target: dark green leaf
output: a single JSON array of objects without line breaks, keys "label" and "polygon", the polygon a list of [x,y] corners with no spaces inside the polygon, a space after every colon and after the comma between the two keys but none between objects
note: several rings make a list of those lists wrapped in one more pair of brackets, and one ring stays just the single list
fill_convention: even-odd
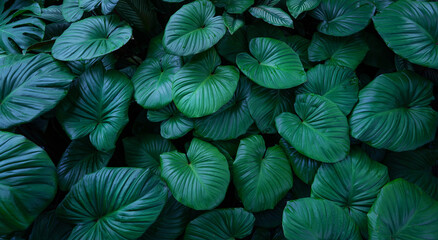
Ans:
[{"label": "dark green leaf", "polygon": [[101,12],[106,15],[112,12],[116,5],[118,1],[119,0],[79,0],[79,7],[84,10],[88,12],[92,11],[100,6],[101,8]]},{"label": "dark green leaf", "polygon": [[230,34],[234,34],[237,30],[244,26],[244,22],[243,19],[239,16],[234,16],[224,12],[223,15],[224,23],[228,30],[229,30]]},{"label": "dark green leaf", "polygon": [[70,224],[66,223],[57,218],[54,210],[47,212],[43,213],[35,220],[33,225],[32,230],[29,236],[29,240],[40,240],[45,239],[58,240],[62,240],[67,239],[71,232],[74,227]]},{"label": "dark green leaf", "polygon": [[241,14],[247,10],[248,8],[254,4],[254,0],[237,0],[239,1],[233,0],[213,0],[214,4],[219,7],[224,7],[227,12],[233,14]]},{"label": "dark green leaf", "polygon": [[286,3],[289,11],[294,18],[297,18],[301,13],[312,10],[318,6],[320,4],[321,0],[287,0]]},{"label": "dark green leaf", "polygon": [[194,121],[191,119],[186,117],[181,113],[178,110],[175,105],[172,103],[162,109],[154,111],[152,110],[148,111],[147,116],[148,120],[152,122],[162,122],[160,126],[160,132],[161,136],[167,139],[174,139],[179,138],[183,136],[189,132],[194,128]]}]

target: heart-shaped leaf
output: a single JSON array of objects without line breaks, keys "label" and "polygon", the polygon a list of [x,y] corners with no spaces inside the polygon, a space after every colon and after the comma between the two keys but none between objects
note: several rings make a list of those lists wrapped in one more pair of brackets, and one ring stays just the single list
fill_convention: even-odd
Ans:
[{"label": "heart-shaped leaf", "polygon": [[277,26],[282,26],[286,27],[293,28],[293,22],[290,16],[280,8],[273,7],[265,5],[259,5],[249,9],[250,14],[256,18],[260,18],[264,20],[266,22],[272,25]]},{"label": "heart-shaped leaf", "polygon": [[160,132],[161,136],[167,139],[176,139],[181,137],[185,135],[189,132],[194,128],[194,122],[192,119],[188,118],[178,111],[175,105],[172,103],[162,109],[153,111],[154,110],[147,111],[147,117],[149,121],[154,122],[161,122],[160,128]]},{"label": "heart-shaped leaf", "polygon": [[202,118],[196,119],[194,135],[213,140],[228,140],[236,138],[246,133],[253,123],[253,119],[252,119],[249,111],[248,102],[251,86],[248,80],[244,77],[242,77],[232,99],[214,114]]},{"label": "heart-shaped leaf", "polygon": [[308,81],[299,87],[296,92],[297,94],[306,93],[313,93],[324,97],[335,103],[345,115],[349,114],[356,103],[358,98],[359,82],[354,72],[350,69],[342,67],[325,65],[318,65],[306,72]]},{"label": "heart-shaped leaf", "polygon": [[342,66],[350,68],[354,70],[362,61],[366,55],[368,48],[366,43],[360,36],[356,35],[348,37],[335,37],[322,34],[316,32],[313,36],[311,43],[308,49],[309,60],[313,62],[325,61],[329,64]]},{"label": "heart-shaped leaf", "polygon": [[100,63],[88,69],[79,77],[76,85],[70,92],[59,108],[57,113],[57,117],[66,132],[72,140],[81,138],[88,135],[92,144],[100,151],[108,151],[115,148],[115,143],[120,133],[128,121],[128,109],[133,92],[133,88],[128,78],[121,73],[115,70],[106,71]]},{"label": "heart-shaped leaf", "polygon": [[212,47],[224,36],[226,29],[223,20],[221,16],[215,16],[215,7],[209,0],[199,0],[185,5],[170,17],[165,29],[163,40],[163,45],[169,53],[180,56],[186,56],[200,53]]},{"label": "heart-shaped leaf", "polygon": [[85,60],[105,55],[119,49],[129,41],[132,35],[132,30],[130,26],[124,22],[120,21],[117,16],[113,15],[101,16],[90,17],[80,21],[71,24],[69,28],[63,32],[61,36],[57,38],[53,46],[52,51],[53,57],[63,61]]},{"label": "heart-shaped leaf", "polygon": [[425,193],[417,186],[402,179],[396,179],[383,187],[371,209],[368,214],[369,238],[374,240],[393,239],[401,238],[406,239],[417,239],[432,240],[438,238],[438,217],[438,202]]},{"label": "heart-shaped leaf", "polygon": [[360,140],[376,148],[384,148],[393,151],[406,151],[413,150],[433,140],[438,124],[438,113],[429,106],[430,103],[433,99],[432,82],[412,72],[406,71],[402,72],[390,73],[380,75],[359,92],[359,102],[353,110],[350,119],[351,133],[352,137]]},{"label": "heart-shaped leaf", "polygon": [[388,170],[384,165],[372,160],[359,148],[351,150],[350,154],[342,161],[332,164],[322,164],[319,168],[311,188],[311,196],[314,198],[321,198],[331,201],[344,209],[352,218],[365,237],[367,233],[367,214],[381,189],[389,181]]},{"label": "heart-shaped leaf", "polygon": [[237,68],[233,66],[219,66],[221,62],[220,57],[213,48],[203,53],[197,55],[187,64],[175,75],[172,87],[173,99],[178,109],[186,116],[195,118],[205,116],[214,113],[231,99],[237,86],[239,78],[239,72]]},{"label": "heart-shaped leaf", "polygon": [[361,2],[354,0],[321,0],[321,2],[317,8],[312,11],[312,16],[317,19],[323,21],[318,26],[318,31],[325,34],[333,36],[348,36],[363,30],[368,24],[372,16],[374,15],[375,7],[365,1]]},{"label": "heart-shaped leaf", "polygon": [[60,100],[66,95],[68,88],[74,77],[69,71],[68,68],[57,62],[49,55],[43,54],[39,54],[34,56],[24,56],[16,55],[0,58],[0,129],[6,129],[20,124],[29,122],[55,107]]},{"label": "heart-shaped leaf", "polygon": [[[431,19],[438,19],[438,2],[432,2],[402,1],[398,1],[387,8],[373,18],[376,30],[394,52],[413,63],[432,68],[438,69],[438,22]],[[394,27],[394,23],[397,23],[397,27]]]},{"label": "heart-shaped leaf", "polygon": [[[87,175],[73,187],[57,208],[56,213],[58,217],[75,225],[69,239],[136,239],[141,236],[150,225],[155,222],[166,202],[167,198],[167,191],[165,185],[158,177],[149,171],[137,168],[103,168],[97,172]],[[101,203],[96,205],[97,201]]]},{"label": "heart-shaped leaf", "polygon": [[59,186],[61,190],[66,191],[70,190],[72,186],[80,180],[86,175],[97,171],[106,166],[113,154],[113,151],[105,152],[98,151],[90,142],[88,138],[82,138],[77,140],[73,140],[65,151],[57,167],[57,173],[59,181]]},{"label": "heart-shaped leaf", "polygon": [[243,238],[251,234],[255,219],[252,213],[250,213],[241,208],[236,208],[232,209],[219,209],[208,212],[198,217],[189,223],[186,229],[184,237],[185,240],[199,240],[212,239],[223,240],[239,238]]},{"label": "heart-shaped leaf", "polygon": [[230,180],[230,174],[226,158],[221,154],[217,148],[210,144],[201,140],[194,138],[190,144],[187,154],[180,153],[176,151],[161,154],[161,176],[167,183],[170,190],[175,198],[184,205],[197,210],[205,210],[212,209],[219,205],[224,199]]},{"label": "heart-shaped leaf", "polygon": [[46,152],[32,142],[20,135],[0,131],[0,231],[0,235],[7,234],[17,231],[23,231],[28,228],[38,215],[48,206],[55,196],[57,188],[56,169]]},{"label": "heart-shaped leaf", "polygon": [[123,143],[125,152],[125,159],[128,166],[132,167],[136,167],[148,169],[159,176],[161,172],[160,163],[160,154],[172,151],[177,149],[174,146],[169,140],[165,139],[158,135],[139,135],[141,136],[130,137],[123,139]]},{"label": "heart-shaped leaf", "polygon": [[245,209],[254,212],[258,212],[274,208],[277,203],[281,200],[292,187],[293,181],[292,172],[287,158],[280,146],[276,145],[272,147],[266,148],[265,143],[262,136],[258,135],[254,135],[241,140],[237,153],[237,156],[233,164],[233,181]]},{"label": "heart-shaped leaf", "polygon": [[424,148],[412,151],[404,152],[389,152],[386,156],[384,160],[385,165],[388,167],[391,179],[403,178],[404,179],[419,186],[423,191],[427,193],[435,199],[438,200],[438,174],[437,170],[438,164],[438,149],[428,149]]},{"label": "heart-shaped leaf", "polygon": [[[279,134],[299,152],[312,159],[323,162],[332,163],[342,160],[348,153],[350,148],[349,133],[348,135],[349,128],[346,117],[333,102],[317,95],[300,94],[296,97],[295,108],[297,115],[286,112],[279,115],[276,119],[276,124]],[[316,149],[314,146],[318,146]]]},{"label": "heart-shaped leaf", "polygon": [[257,84],[267,88],[278,89],[283,89],[298,86],[306,81],[306,76],[302,65],[298,56],[295,51],[290,48],[286,43],[270,38],[255,38],[250,41],[249,48],[252,56],[247,53],[241,53],[237,55],[236,62],[242,72]]}]

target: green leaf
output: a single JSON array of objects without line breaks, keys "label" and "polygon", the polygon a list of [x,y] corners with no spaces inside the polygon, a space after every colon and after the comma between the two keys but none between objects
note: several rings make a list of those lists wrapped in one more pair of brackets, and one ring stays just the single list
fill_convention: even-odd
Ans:
[{"label": "green leaf", "polygon": [[39,19],[35,18],[24,18],[4,25],[0,25],[0,49],[8,53],[13,54],[19,54],[23,51],[24,52],[31,46],[41,41],[44,36],[45,26],[44,22]]},{"label": "green leaf", "polygon": [[323,61],[327,60],[327,64],[336,65],[347,67],[355,70],[362,61],[366,55],[368,48],[366,43],[360,36],[356,35],[348,37],[334,37],[318,33],[314,33],[311,43],[308,49],[309,56],[309,60],[313,62]]},{"label": "green leaf", "polygon": [[96,172],[85,176],[81,181],[76,184],[58,206],[56,212],[58,217],[75,225],[69,239],[136,239],[141,236],[150,225],[155,222],[166,202],[167,196],[167,191],[165,185],[158,177],[149,171],[137,168],[104,168]]},{"label": "green leaf", "polygon": [[90,59],[105,55],[119,49],[129,41],[132,35],[132,30],[130,26],[124,22],[120,21],[117,16],[113,15],[108,16],[100,16],[90,17],[80,21],[71,24],[69,28],[63,32],[61,36],[57,38],[53,46],[52,51],[53,57],[60,60],[65,61],[83,60]]},{"label": "green leaf", "polygon": [[182,62],[180,58],[176,59],[173,55],[164,55],[161,59],[155,58],[147,58],[138,68],[132,79],[135,91],[134,98],[138,104],[147,109],[159,109],[164,107],[172,101],[172,81],[174,76],[180,69],[182,65]]},{"label": "green leaf", "polygon": [[181,113],[178,110],[175,105],[172,103],[162,109],[154,111],[152,110],[148,111],[147,116],[148,120],[152,122],[162,122],[160,126],[160,132],[161,136],[167,139],[176,139],[181,137],[185,135],[189,132],[194,128],[194,121],[191,119],[186,117]]},{"label": "green leaf", "polygon": [[290,16],[280,8],[273,7],[265,5],[257,5],[259,6],[251,7],[249,10],[250,14],[256,18],[259,18],[272,25],[277,26],[282,26],[286,27],[293,28],[293,22]]},{"label": "green leaf", "polygon": [[369,240],[398,239],[413,239],[432,240],[438,238],[438,217],[438,202],[425,193],[417,186],[402,179],[396,179],[383,187],[371,209],[368,214]]},{"label": "green leaf", "polygon": [[[397,54],[416,64],[432,68],[438,69],[438,22],[431,19],[438,19],[438,2],[432,2],[402,1],[398,1],[384,9],[381,13],[376,15],[373,19],[376,29],[389,47]],[[394,27],[394,23],[397,23],[397,27]]]},{"label": "green leaf", "polygon": [[349,129],[346,117],[344,115],[334,103],[318,95],[313,95],[301,94],[296,97],[295,108],[297,115],[286,112],[279,115],[276,119],[276,126],[280,135],[300,153],[312,159],[323,162],[332,163],[337,162],[345,158],[349,151],[350,147],[349,135],[348,133]]},{"label": "green leaf", "polygon": [[259,130],[263,133],[268,133],[272,134],[276,133],[275,122],[275,118],[280,114],[284,112],[293,112],[294,92],[288,89],[283,90],[269,89],[254,84],[251,89],[251,93],[248,104],[249,109],[251,116],[254,120]]},{"label": "green leaf", "polygon": [[291,14],[294,18],[297,18],[301,13],[315,9],[319,4],[320,4],[321,0],[287,0],[286,3],[288,9]]},{"label": "green leaf", "polygon": [[103,152],[96,150],[94,146],[90,142],[88,138],[81,138],[83,139],[73,140],[65,151],[57,167],[57,173],[59,181],[59,186],[61,190],[65,191],[69,191],[73,185],[83,178],[87,174],[89,174],[97,171],[106,166],[113,154],[113,151],[107,152]]},{"label": "green leaf", "polygon": [[313,181],[317,171],[321,163],[305,156],[301,154],[294,148],[283,138],[281,138],[279,143],[288,158],[290,162],[295,176],[296,176],[306,184],[311,184]]},{"label": "green leaf", "polygon": [[38,215],[48,206],[55,196],[57,188],[56,169],[48,155],[45,151],[21,135],[0,131],[0,231],[0,235],[7,234],[17,231],[25,231]]},{"label": "green leaf", "polygon": [[169,152],[161,154],[161,165],[162,169],[161,176],[166,181],[169,188],[176,200],[189,207],[198,210],[206,210],[215,208],[223,201],[230,181],[230,174],[225,156],[219,152],[217,148],[210,144],[196,138],[191,141],[187,154],[180,153],[176,151]]},{"label": "green leaf", "polygon": [[0,59],[0,129],[5,129],[29,122],[47,112],[56,106],[59,101],[67,94],[67,90],[74,77],[65,66],[55,61],[50,55],[42,54],[36,55],[28,55],[24,56],[18,55],[12,55]]},{"label": "green leaf", "polygon": [[165,29],[163,40],[163,44],[165,48],[169,53],[180,56],[186,56],[200,53],[212,47],[224,36],[226,29],[223,20],[221,16],[215,16],[215,7],[209,0],[199,0],[185,5],[170,17]]},{"label": "green leaf", "polygon": [[433,99],[432,82],[412,72],[406,71],[402,72],[390,73],[380,75],[359,92],[359,102],[353,110],[350,118],[351,136],[376,148],[384,148],[393,151],[406,151],[413,150],[433,140],[438,124],[438,113],[429,106]]},{"label": "green leaf", "polygon": [[81,19],[84,13],[84,9],[83,11],[79,6],[79,0],[64,0],[62,4],[61,11],[62,9],[62,14],[64,18],[67,22],[75,22]]},{"label": "green leaf", "polygon": [[131,167],[145,168],[156,174],[160,176],[161,171],[160,162],[160,154],[176,150],[174,146],[169,140],[165,139],[158,135],[151,135],[142,135],[138,136],[130,137],[123,139],[123,144],[125,152],[125,160],[128,166]]},{"label": "green leaf", "polygon": [[34,221],[33,225],[32,230],[29,236],[29,240],[39,240],[44,239],[59,240],[68,239],[68,237],[73,228],[71,224],[66,223],[57,218],[55,214],[55,210],[43,213]]},{"label": "green leaf", "polygon": [[128,22],[133,28],[142,33],[145,33],[146,37],[152,37],[158,34],[163,29],[157,19],[157,14],[155,6],[153,5],[151,1],[139,0],[118,0],[116,7],[117,14],[121,16],[121,18]]},{"label": "green leaf", "polygon": [[342,67],[325,65],[318,65],[307,72],[307,79],[308,81],[299,87],[296,92],[297,94],[308,93],[316,94],[324,97],[335,103],[344,114],[348,115],[358,100],[359,84],[359,80],[352,69]]},{"label": "green leaf", "polygon": [[227,12],[233,14],[241,14],[247,10],[248,8],[254,4],[254,0],[241,0],[237,1],[233,0],[213,0],[213,3],[218,7],[224,7]]},{"label": "green leaf", "polygon": [[359,148],[354,148],[344,160],[333,164],[322,164],[319,168],[311,188],[311,196],[314,198],[319,198],[328,200],[343,208],[345,212],[349,214],[355,222],[365,237],[367,233],[367,214],[375,200],[382,187],[389,181],[388,170],[385,166],[371,159]]},{"label": "green leaf", "polygon": [[202,215],[190,222],[186,229],[184,237],[185,240],[203,240],[207,239],[224,240],[239,238],[243,238],[251,234],[255,219],[253,215],[242,208],[230,208],[228,209],[217,209],[206,213]]},{"label": "green leaf", "polygon": [[244,26],[244,22],[242,18],[239,16],[233,16],[229,14],[226,12],[223,13],[223,18],[225,26],[226,26],[229,31],[230,34],[234,34],[237,30]]},{"label": "green leaf", "polygon": [[277,203],[281,200],[292,187],[293,182],[292,171],[286,156],[282,149],[277,145],[267,148],[265,147],[265,143],[262,136],[258,135],[253,135],[240,141],[236,159],[233,164],[233,181],[239,196],[243,203],[245,209],[254,212],[258,212],[274,208]]},{"label": "green leaf", "polygon": [[282,39],[288,45],[298,54],[301,61],[305,69],[311,68],[312,65],[308,57],[308,48],[310,44],[310,40],[307,39],[298,35],[291,35],[293,36],[288,36]]},{"label": "green leaf", "polygon": [[90,142],[100,151],[108,151],[114,149],[116,140],[124,127],[128,122],[128,110],[133,91],[133,88],[128,78],[121,73],[115,70],[106,71],[100,63],[86,70],[79,78],[75,86],[70,92],[60,106],[57,113],[57,118],[68,135],[73,140],[78,139],[89,135]]},{"label": "green leaf", "polygon": [[427,193],[436,200],[438,200],[438,175],[436,171],[438,164],[438,149],[423,149],[418,149],[414,151],[402,152],[389,152],[386,156],[384,160],[385,165],[388,167],[391,179],[403,178],[404,179],[419,186],[423,191]]},{"label": "green leaf", "polygon": [[116,5],[119,0],[79,0],[79,7],[84,10],[88,12],[92,11],[97,8],[98,8],[99,4],[101,8],[101,12],[106,15],[112,12]]},{"label": "green leaf", "polygon": [[312,11],[312,16],[317,19],[323,21],[318,26],[318,31],[325,34],[333,36],[348,36],[363,30],[369,23],[371,18],[374,14],[375,8],[374,6],[364,1],[348,0],[321,0],[321,2],[317,8]]},{"label": "green leaf", "polygon": [[324,239],[337,240],[361,240],[361,238],[357,227],[347,213],[339,207],[327,200],[307,198],[303,198],[288,202],[283,214],[283,226],[284,234],[287,239],[314,240]]},{"label": "green leaf", "polygon": [[178,71],[174,77],[172,88],[173,100],[180,111],[185,115],[189,117],[194,118],[205,116],[214,113],[231,99],[238,83],[239,77],[239,72],[237,68],[233,66],[219,66],[221,63],[220,57],[213,48],[192,58],[192,60]]},{"label": "green leaf", "polygon": [[250,41],[249,46],[252,56],[247,53],[241,53],[237,55],[236,62],[240,70],[253,81],[266,88],[279,89],[291,88],[300,85],[306,81],[306,76],[302,65],[296,52],[289,47],[286,43],[270,38],[255,38]]},{"label": "green leaf", "polygon": [[216,48],[219,54],[224,58],[230,62],[235,63],[236,61],[236,56],[240,53],[244,52],[248,52],[248,43],[245,34],[244,30],[241,28],[232,35],[230,33],[226,33],[222,39],[220,40],[216,46]]},{"label": "green leaf", "polygon": [[242,77],[232,99],[214,114],[201,118],[195,120],[195,128],[194,135],[213,140],[227,140],[236,138],[246,133],[253,123],[249,110],[248,103],[251,85],[245,77]]},{"label": "green leaf", "polygon": [[176,201],[172,195],[168,193],[168,199],[164,207],[156,221],[147,230],[138,240],[174,240],[178,238],[184,231],[189,221],[190,213],[190,209]]}]

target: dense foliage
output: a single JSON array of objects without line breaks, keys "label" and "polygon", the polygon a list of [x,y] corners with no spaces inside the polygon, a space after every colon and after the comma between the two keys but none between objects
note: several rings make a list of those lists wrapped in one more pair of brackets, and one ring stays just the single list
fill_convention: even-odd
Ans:
[{"label": "dense foliage", "polygon": [[221,240],[237,239],[344,240],[438,240],[438,103],[438,2],[406,0],[58,0],[0,0],[0,239],[62,240],[90,239]]}]

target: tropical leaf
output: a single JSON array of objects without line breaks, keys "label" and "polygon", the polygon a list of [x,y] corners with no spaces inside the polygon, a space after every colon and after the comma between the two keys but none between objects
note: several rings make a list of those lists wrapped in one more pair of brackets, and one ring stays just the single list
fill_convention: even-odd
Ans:
[{"label": "tropical leaf", "polygon": [[172,103],[162,109],[154,111],[152,110],[148,111],[147,116],[148,120],[152,122],[161,122],[160,128],[160,132],[161,136],[167,139],[174,139],[179,138],[185,135],[189,132],[194,128],[194,121],[191,119],[186,117],[181,113],[178,110],[175,105]]},{"label": "tropical leaf", "polygon": [[359,82],[354,72],[350,69],[342,67],[325,65],[318,65],[307,72],[307,82],[299,87],[296,92],[297,94],[308,93],[316,94],[324,97],[335,103],[344,114],[348,115],[358,100]]},{"label": "tropical leaf", "polygon": [[406,151],[413,150],[433,140],[438,124],[438,113],[429,106],[430,103],[433,99],[432,86],[432,82],[412,72],[406,71],[402,72],[390,73],[380,75],[359,92],[359,102],[353,110],[350,119],[351,133],[352,137],[360,140],[376,148],[384,148],[393,151]]},{"label": "tropical leaf", "polygon": [[254,4],[254,0],[241,0],[237,1],[233,0],[213,0],[214,4],[218,7],[223,7],[228,13],[235,14],[241,14],[247,10],[248,8]]},{"label": "tropical leaf", "polygon": [[293,181],[292,171],[287,158],[282,149],[277,145],[267,148],[262,136],[258,135],[253,135],[240,141],[236,159],[233,164],[233,181],[245,209],[254,212],[258,212],[274,208],[277,203],[281,200],[292,187]]},{"label": "tropical leaf", "polygon": [[322,0],[318,7],[311,12],[311,15],[315,18],[322,21],[318,26],[318,31],[325,34],[333,36],[348,36],[363,30],[369,23],[372,16],[374,15],[375,7],[365,1],[347,0]]},{"label": "tropical leaf", "polygon": [[242,77],[232,99],[220,109],[213,114],[202,118],[196,119],[194,135],[213,140],[227,140],[236,138],[246,133],[253,123],[253,119],[251,117],[248,105],[248,101],[250,94],[250,90],[251,86],[248,80],[244,77]]},{"label": "tropical leaf", "polygon": [[[68,239],[136,239],[142,235],[145,231],[158,217],[166,202],[167,196],[167,191],[165,185],[158,177],[149,171],[137,168],[103,168],[97,172],[87,175],[73,187],[57,208],[56,213],[59,218],[76,225]],[[102,204],[96,205],[96,201]]]},{"label": "tropical leaf", "polygon": [[231,15],[224,11],[223,16],[224,23],[228,30],[231,35],[233,34],[239,29],[244,26],[244,22],[242,18],[239,16],[235,16]]},{"label": "tropical leaf", "polygon": [[356,240],[362,239],[356,226],[351,218],[341,208],[330,202],[325,200],[308,198],[302,198],[300,199],[288,202],[283,214],[283,226],[284,234],[287,239],[296,239],[309,240],[328,239],[339,240],[343,239]]},{"label": "tropical leaf", "polygon": [[[376,29],[387,44],[394,52],[413,63],[428,67],[438,69],[438,22],[429,20],[438,18],[438,2],[432,2],[398,1],[383,10],[380,14],[376,15],[373,19]],[[394,23],[398,23],[395,29]]]},{"label": "tropical leaf", "polygon": [[438,202],[425,193],[417,186],[402,179],[396,179],[383,187],[371,209],[368,214],[369,240],[392,239],[419,239],[430,240],[438,238],[438,217]]},{"label": "tropical leaf", "polygon": [[117,16],[113,15],[101,16],[90,17],[80,21],[71,24],[69,28],[62,33],[61,37],[57,38],[53,46],[52,53],[54,58],[64,61],[85,60],[105,55],[119,49],[129,41],[132,35],[132,30],[130,26],[124,22],[120,21]]},{"label": "tropical leaf", "polygon": [[231,99],[238,83],[239,77],[239,72],[237,68],[233,66],[219,66],[221,62],[220,57],[213,48],[203,53],[197,55],[187,64],[178,71],[174,77],[172,88],[173,99],[178,109],[186,116],[195,118],[205,116],[214,113]]},{"label": "tropical leaf", "polygon": [[39,214],[48,206],[55,196],[57,189],[56,168],[45,151],[21,135],[0,131],[0,229],[0,235],[7,234],[17,231],[22,231],[26,230]]},{"label": "tropical leaf", "polygon": [[156,174],[160,176],[161,171],[160,162],[160,154],[176,150],[174,146],[169,140],[165,139],[158,135],[149,135],[142,135],[123,139],[123,143],[125,152],[125,160],[128,166],[133,167],[143,168],[147,169]]},{"label": "tropical leaf", "polygon": [[160,23],[158,22],[154,5],[148,0],[118,0],[116,7],[116,12],[136,30],[146,34],[146,36],[152,37],[159,33],[162,29]]},{"label": "tropical leaf", "polygon": [[381,189],[389,181],[388,170],[384,165],[372,160],[359,148],[351,149],[350,154],[343,160],[334,164],[322,164],[319,168],[311,188],[311,196],[314,198],[320,198],[328,200],[343,208],[345,212],[349,214],[361,231],[362,235],[366,236],[368,231],[367,224],[367,214]]},{"label": "tropical leaf", "polygon": [[287,0],[286,3],[287,6],[289,11],[294,18],[297,18],[301,13],[315,9],[321,2],[321,0]]},{"label": "tropical leaf", "polygon": [[62,126],[70,138],[73,140],[88,136],[93,146],[100,151],[108,151],[115,148],[115,143],[120,133],[128,121],[128,109],[133,92],[133,88],[128,78],[121,73],[115,70],[106,71],[100,63],[86,70],[79,78],[76,85],[70,92],[59,108],[57,113],[57,117]]},{"label": "tropical leaf", "polygon": [[259,6],[251,7],[249,10],[250,14],[256,18],[259,18],[272,25],[277,26],[282,26],[286,27],[293,28],[293,22],[290,16],[280,8],[273,7],[265,5],[257,5]]},{"label": "tropical leaf", "polygon": [[325,61],[329,64],[342,66],[350,68],[354,70],[359,65],[366,55],[368,48],[365,41],[361,37],[357,35],[352,36],[348,37],[335,37],[324,35],[316,32],[313,36],[311,43],[308,49],[309,60],[313,62]]},{"label": "tropical leaf", "polygon": [[42,54],[32,56],[28,55],[24,56],[16,55],[0,58],[0,129],[5,129],[29,122],[55,107],[60,100],[67,94],[67,90],[74,77],[65,66],[55,61],[50,55]]},{"label": "tropical leaf", "polygon": [[308,48],[310,44],[310,40],[307,39],[298,35],[291,35],[293,36],[288,36],[283,38],[283,41],[288,45],[298,54],[303,65],[306,69],[310,68],[312,65],[308,57]]},{"label": "tropical leaf", "polygon": [[275,118],[280,114],[284,112],[293,112],[294,93],[290,89],[283,90],[269,89],[256,85],[252,85],[250,98],[249,99],[248,105],[251,116],[254,120],[257,125],[258,129],[263,133],[276,133],[275,122]]},{"label": "tropical leaf", "polygon": [[112,12],[116,5],[119,0],[79,0],[79,7],[84,10],[88,12],[92,11],[99,7],[100,5],[101,11],[102,13],[106,15]]},{"label": "tropical leaf", "polygon": [[168,199],[163,209],[154,224],[153,223],[139,239],[140,240],[174,240],[178,238],[184,231],[189,221],[189,213],[190,209],[177,201],[174,198],[171,194],[168,194]]},{"label": "tropical leaf", "polygon": [[289,160],[291,164],[295,176],[296,176],[306,184],[312,184],[318,169],[320,167],[321,163],[305,156],[301,154],[294,148],[283,138],[281,138],[279,143]]},{"label": "tropical leaf", "polygon": [[39,19],[35,18],[22,18],[24,19],[17,20],[4,25],[0,25],[0,49],[8,53],[15,54],[20,54],[23,50],[24,52],[31,46],[41,41],[44,36],[45,26],[44,22]]},{"label": "tropical leaf", "polygon": [[412,151],[404,152],[389,152],[386,156],[384,160],[385,165],[388,167],[391,179],[403,178],[404,179],[419,186],[423,191],[427,193],[436,200],[438,200],[438,178],[436,170],[438,163],[438,149],[428,149],[424,148]]},{"label": "tropical leaf", "polygon": [[[280,135],[300,153],[312,159],[323,162],[332,163],[337,162],[345,158],[349,151],[350,147],[349,135],[348,134],[349,129],[346,117],[344,115],[334,103],[320,96],[316,95],[301,94],[296,97],[295,106],[296,115],[287,112],[283,113],[276,117],[276,126]],[[313,146],[319,146],[317,149]]]},{"label": "tropical leaf", "polygon": [[169,188],[176,200],[189,207],[198,210],[205,210],[212,209],[219,205],[224,199],[230,180],[230,174],[226,158],[219,152],[217,148],[210,144],[196,138],[191,141],[187,154],[180,153],[176,151],[161,154],[161,176],[166,181]]},{"label": "tropical leaf", "polygon": [[251,234],[255,219],[252,213],[250,213],[241,208],[232,208],[228,209],[219,209],[208,212],[202,215],[190,222],[186,229],[184,237],[185,240],[199,240],[212,239],[223,240],[239,238],[243,238]]},{"label": "tropical leaf", "polygon": [[84,13],[84,9],[83,11],[79,6],[79,0],[64,0],[62,4],[61,11],[62,9],[62,14],[64,18],[67,22],[75,22],[81,19]]},{"label": "tropical leaf", "polygon": [[69,191],[73,185],[83,178],[87,174],[89,174],[97,171],[106,166],[113,154],[113,151],[107,152],[102,152],[97,150],[90,142],[88,138],[81,138],[83,139],[73,140],[65,151],[57,167],[57,173],[59,182],[59,186],[61,190],[65,191]]},{"label": "tropical leaf", "polygon": [[60,240],[67,239],[73,229],[73,225],[64,222],[57,218],[55,214],[55,210],[54,210],[40,214],[36,220],[35,220],[33,225],[32,230],[29,236],[29,240],[38,240],[45,239]]},{"label": "tropical leaf", "polygon": [[221,16],[215,16],[215,7],[209,0],[199,0],[185,5],[174,14],[170,18],[166,26],[163,39],[163,44],[165,48],[169,53],[180,56],[186,56],[200,53],[212,47],[222,38],[226,31],[225,25]]},{"label": "tropical leaf", "polygon": [[251,40],[249,46],[252,56],[247,53],[241,53],[237,55],[236,62],[242,72],[257,84],[267,88],[278,89],[283,89],[298,86],[306,81],[305,73],[302,65],[296,52],[283,42],[269,38],[256,38]]},{"label": "tropical leaf", "polygon": [[134,97],[138,104],[147,109],[159,109],[164,107],[172,101],[172,81],[174,76],[180,69],[182,65],[182,62],[180,58],[176,58],[172,55],[165,55],[161,58],[147,58],[138,68],[132,79],[135,91]]}]

